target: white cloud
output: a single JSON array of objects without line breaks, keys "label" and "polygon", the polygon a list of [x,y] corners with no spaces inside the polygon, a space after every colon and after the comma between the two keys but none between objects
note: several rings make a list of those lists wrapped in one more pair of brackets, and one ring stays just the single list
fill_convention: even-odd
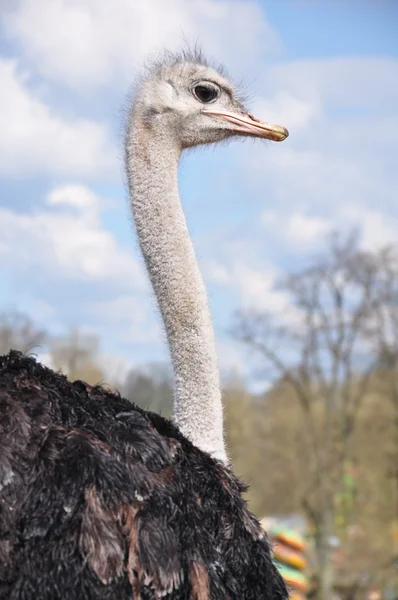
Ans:
[{"label": "white cloud", "polygon": [[34,0],[19,0],[11,11],[4,11],[2,18],[5,31],[8,37],[19,42],[27,59],[33,63],[42,75],[66,85],[81,89],[114,82],[124,86],[131,78],[132,69],[150,52],[157,51],[165,45],[172,48],[181,47],[184,37],[189,40],[198,40],[211,53],[224,60],[226,54],[234,66],[243,67],[245,62],[249,65],[264,52],[278,52],[281,46],[278,36],[266,20],[259,3],[249,0],[168,0],[166,9],[164,0],[114,0],[110,2],[99,2],[95,0],[53,0],[49,2],[38,2]]},{"label": "white cloud", "polygon": [[98,212],[100,205],[100,200],[89,188],[79,185],[69,185],[67,186],[59,187],[52,190],[47,196],[46,201],[48,205],[59,206],[69,206],[74,207],[86,214],[88,210],[90,214],[94,211],[94,213]]},{"label": "white cloud", "polygon": [[376,210],[370,210],[360,206],[351,206],[347,207],[339,207],[330,220],[309,216],[303,213],[295,213],[291,215],[280,214],[275,211],[267,210],[262,215],[262,223],[268,235],[282,243],[283,247],[289,251],[295,251],[307,252],[318,246],[322,246],[330,233],[334,231],[343,231],[347,233],[353,230],[357,230],[361,247],[370,250],[375,250],[390,244],[397,244],[398,238],[398,218],[393,217]]},{"label": "white cloud", "polygon": [[348,224],[344,212],[350,208],[357,213],[356,223],[360,224],[361,213],[366,210],[379,211],[393,217],[397,214],[396,193],[398,186],[398,172],[395,164],[398,151],[398,60],[363,58],[299,61],[271,66],[262,79],[268,90],[258,102],[258,116],[287,126],[291,134],[284,143],[265,146],[256,143],[245,156],[245,167],[248,179],[257,196],[263,195],[271,211],[278,210],[276,228],[285,243],[291,243],[303,248],[304,238],[316,240],[330,227],[344,228]]},{"label": "white cloud", "polygon": [[[132,342],[144,344],[158,344],[162,342],[163,337],[155,301],[149,303],[147,297],[136,295],[138,294],[124,294],[116,296],[110,300],[90,302],[86,310],[92,315],[98,317],[101,321],[105,321],[107,325],[118,331],[118,338],[124,342]],[[149,289],[145,294],[149,295]],[[154,318],[155,314],[158,319]]]},{"label": "white cloud", "polygon": [[[34,320],[62,333],[67,325],[86,329],[100,336],[104,343],[104,353],[109,352],[108,337],[112,348],[117,348],[121,345],[126,349],[136,344],[155,349],[161,347],[162,333],[158,312],[155,301],[148,301],[151,293],[143,262],[134,256],[132,244],[125,247],[107,229],[102,217],[102,210],[107,203],[85,186],[75,184],[59,186],[51,190],[40,205],[30,213],[20,213],[7,208],[0,208],[0,267],[7,282],[10,275],[17,288],[22,288],[24,302]],[[118,373],[125,373],[126,364],[116,360],[105,370],[107,378],[113,381]],[[60,285],[63,290],[70,289],[65,298],[53,293]],[[84,293],[78,291],[84,286]]]},{"label": "white cloud", "polygon": [[269,68],[266,75],[267,84],[274,88],[288,91],[296,97],[308,101],[315,102],[327,108],[360,108],[373,110],[380,104],[395,110],[398,103],[398,87],[397,83],[398,69],[398,60],[386,58],[339,57],[341,58],[299,60],[285,63],[280,63]]},{"label": "white cloud", "polygon": [[228,270],[226,266],[220,263],[215,260],[209,260],[204,263],[204,269],[206,274],[210,280],[220,285],[228,285],[231,280],[231,274]]},{"label": "white cloud", "polygon": [[235,286],[238,288],[243,307],[253,307],[261,309],[266,309],[272,312],[278,312],[283,309],[286,299],[284,295],[274,289],[276,281],[276,273],[273,268],[264,266],[260,271],[238,262],[233,266],[231,275]]},{"label": "white cloud", "polygon": [[271,265],[264,264],[261,268],[255,269],[233,256],[230,256],[230,267],[213,260],[205,264],[205,272],[209,281],[216,283],[221,286],[232,289],[238,294],[239,304],[242,308],[247,308],[264,309],[276,314],[286,309],[286,296],[281,292],[274,288],[277,281],[278,273]]},{"label": "white cloud", "polygon": [[290,92],[292,91],[280,90],[277,85],[272,87],[277,90],[273,98],[266,99],[262,98],[257,99],[253,104],[253,112],[261,116],[270,123],[283,123],[291,129],[293,127],[295,131],[304,128],[320,119],[321,115],[321,108],[320,104],[316,99],[304,100]]},{"label": "white cloud", "polygon": [[105,229],[100,220],[100,201],[86,186],[76,185],[67,185],[53,189],[45,199],[45,206],[30,213],[18,213],[6,208],[0,208],[0,237],[2,244],[0,251],[0,264],[23,271],[38,269],[41,274],[46,273],[54,279],[66,279],[78,281],[106,283],[110,285],[116,285],[121,289],[143,289],[147,284],[140,264],[134,260],[129,249],[121,247],[111,233]]},{"label": "white cloud", "polygon": [[376,210],[348,209],[342,212],[341,221],[345,220],[346,226],[357,226],[360,231],[360,242],[362,247],[369,250],[376,250],[391,244],[397,245],[398,239],[398,218],[394,218],[388,215]]},{"label": "white cloud", "polygon": [[330,233],[333,227],[333,223],[326,219],[314,216],[309,216],[303,213],[294,213],[290,215],[284,215],[272,210],[267,210],[262,213],[261,220],[267,234],[278,239],[282,238],[284,244],[302,250],[308,251],[309,247],[322,241],[328,233]]},{"label": "white cloud", "polygon": [[0,77],[2,89],[0,96],[0,173],[17,177],[25,177],[31,173],[44,173],[48,176],[105,177],[117,169],[116,151],[111,145],[109,135],[104,125],[86,119],[64,120],[55,114],[28,86],[29,77],[18,70],[16,62],[11,60],[0,60]]}]

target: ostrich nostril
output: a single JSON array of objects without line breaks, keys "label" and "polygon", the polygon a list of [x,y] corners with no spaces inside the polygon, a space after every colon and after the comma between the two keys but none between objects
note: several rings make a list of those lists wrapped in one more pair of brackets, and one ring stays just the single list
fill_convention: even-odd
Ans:
[{"label": "ostrich nostril", "polygon": [[248,117],[252,120],[256,122],[260,122],[260,119],[255,116],[251,113],[247,113]]}]

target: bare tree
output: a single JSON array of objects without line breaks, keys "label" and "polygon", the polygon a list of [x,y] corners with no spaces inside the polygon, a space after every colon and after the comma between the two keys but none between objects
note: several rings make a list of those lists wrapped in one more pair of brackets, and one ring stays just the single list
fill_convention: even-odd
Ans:
[{"label": "bare tree", "polygon": [[47,341],[47,334],[43,329],[37,328],[28,316],[16,310],[5,310],[0,313],[0,355],[6,354],[12,349],[24,352],[37,351]]},{"label": "bare tree", "polygon": [[95,385],[101,383],[103,379],[103,371],[99,363],[99,342],[96,336],[83,333],[77,329],[71,329],[69,333],[64,337],[54,338],[50,345],[50,356],[53,367],[57,370],[60,370],[72,381],[79,379],[86,381],[90,384]]},{"label": "bare tree", "polygon": [[122,393],[125,397],[144,409],[159,413],[166,417],[171,417],[173,406],[173,388],[171,374],[167,366],[159,363],[153,363],[143,367],[131,369],[127,375],[125,382],[121,389]]},{"label": "bare tree", "polygon": [[379,313],[386,298],[381,293],[382,278],[379,265],[384,253],[367,253],[359,251],[355,236],[342,240],[336,235],[331,238],[329,253],[316,259],[311,267],[284,279],[280,288],[289,296],[294,312],[289,319],[252,311],[238,314],[234,334],[263,357],[267,369],[271,368],[274,377],[291,386],[305,419],[310,478],[301,498],[301,504],[314,527],[319,579],[319,599],[328,600],[332,597],[334,577],[332,562],[332,544],[335,533],[336,500],[344,490],[346,465],[353,457],[353,434],[359,409],[372,383],[373,375],[379,363],[379,356],[374,339],[375,315]]},{"label": "bare tree", "polygon": [[383,301],[378,304],[375,312],[374,323],[370,331],[372,339],[378,349],[380,360],[379,376],[377,382],[380,393],[391,402],[394,411],[395,439],[395,448],[391,454],[390,475],[394,481],[395,497],[395,520],[398,524],[398,253],[396,248],[388,247],[380,255],[379,265],[380,275],[380,296]]}]

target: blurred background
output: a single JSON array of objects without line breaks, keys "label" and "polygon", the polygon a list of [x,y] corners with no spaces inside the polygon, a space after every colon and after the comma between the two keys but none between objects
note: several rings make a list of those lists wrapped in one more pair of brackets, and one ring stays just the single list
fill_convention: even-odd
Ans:
[{"label": "blurred background", "polygon": [[71,377],[108,385],[145,408],[171,416],[172,388],[168,351],[131,222],[123,175],[122,116],[130,86],[148,55],[198,42],[207,56],[223,63],[250,96],[249,107],[258,117],[287,126],[291,136],[281,145],[253,141],[197,151],[183,158],[179,183],[189,226],[208,289],[222,372],[228,444],[236,471],[249,484],[248,503],[274,537],[277,557],[296,598],[398,599],[398,35],[398,3],[394,0],[43,0],[0,0],[0,353],[14,347],[37,355],[39,359]]}]

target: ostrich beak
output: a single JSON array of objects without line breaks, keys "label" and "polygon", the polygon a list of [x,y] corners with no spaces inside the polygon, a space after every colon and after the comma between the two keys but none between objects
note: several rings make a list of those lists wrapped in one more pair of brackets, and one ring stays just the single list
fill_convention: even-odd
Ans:
[{"label": "ostrich beak", "polygon": [[206,115],[218,117],[235,125],[235,131],[238,133],[245,133],[256,137],[268,139],[274,141],[282,141],[286,139],[289,134],[286,128],[278,125],[270,124],[261,120],[249,113],[244,114],[225,111],[220,111],[213,109],[203,108],[202,111]]}]

